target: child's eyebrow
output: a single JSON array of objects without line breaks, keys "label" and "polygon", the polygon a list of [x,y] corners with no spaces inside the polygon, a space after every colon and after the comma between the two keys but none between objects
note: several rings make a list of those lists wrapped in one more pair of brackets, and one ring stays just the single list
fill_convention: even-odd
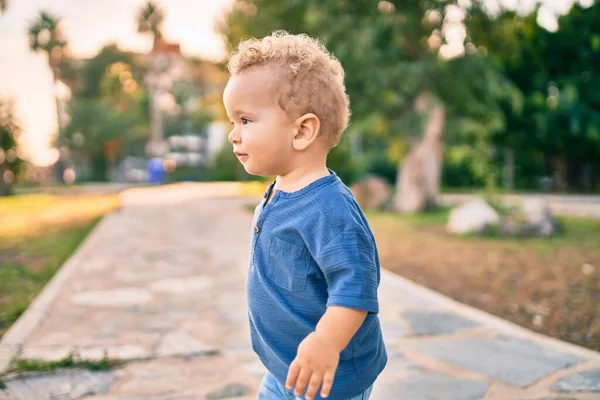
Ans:
[{"label": "child's eyebrow", "polygon": [[230,121],[235,118],[232,117],[238,118],[242,113],[243,115],[243,112],[239,110],[233,110],[231,113],[227,112],[226,113],[227,116]]},{"label": "child's eyebrow", "polygon": [[235,111],[234,109],[232,114],[236,116],[252,114],[254,114],[254,113],[241,109],[236,109]]}]

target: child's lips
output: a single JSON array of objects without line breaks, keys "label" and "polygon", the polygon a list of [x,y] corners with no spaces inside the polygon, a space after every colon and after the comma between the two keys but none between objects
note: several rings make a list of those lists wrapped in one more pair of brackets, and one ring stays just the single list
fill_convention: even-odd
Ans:
[{"label": "child's lips", "polygon": [[248,154],[240,152],[234,152],[240,161],[244,161],[248,158]]}]

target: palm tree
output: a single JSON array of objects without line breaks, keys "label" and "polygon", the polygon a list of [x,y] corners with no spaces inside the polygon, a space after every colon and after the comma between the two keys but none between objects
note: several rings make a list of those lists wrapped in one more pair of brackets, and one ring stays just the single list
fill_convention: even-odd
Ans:
[{"label": "palm tree", "polygon": [[18,137],[21,133],[21,129],[14,115],[13,102],[0,98],[0,196],[2,196],[10,194],[15,178],[19,171],[23,162],[19,155]]},{"label": "palm tree", "polygon": [[[59,67],[63,57],[63,53],[67,45],[67,43],[60,28],[60,18],[42,10],[37,18],[30,23],[27,33],[29,38],[29,43],[30,49],[36,52],[42,51],[46,53],[48,57],[48,62],[52,73],[55,90],[60,76],[60,71]],[[57,114],[59,114],[58,103],[58,99],[55,95],[57,103]],[[59,128],[60,126],[60,117],[59,119]]]},{"label": "palm tree", "polygon": [[163,125],[161,112],[157,103],[157,95],[158,88],[156,80],[161,74],[159,63],[160,59],[155,52],[159,42],[162,38],[162,25],[164,18],[164,12],[156,2],[149,0],[138,12],[137,21],[138,19],[138,33],[151,33],[153,40],[153,45],[150,57],[150,65],[146,80],[150,100],[151,136],[147,149],[148,153],[155,155],[159,153],[157,149],[163,138]]},{"label": "palm tree", "polygon": [[150,33],[153,38],[153,45],[155,45],[158,40],[162,38],[162,25],[164,18],[164,13],[157,3],[151,0],[149,0],[144,7],[139,10],[137,18],[138,22],[138,33]]},{"label": "palm tree", "polygon": [[[48,57],[48,62],[52,73],[53,81],[54,94],[56,105],[57,120],[58,138],[57,142],[59,147],[62,139],[61,119],[61,109],[60,100],[57,94],[57,85],[60,78],[60,67],[67,44],[60,27],[60,18],[57,17],[45,11],[41,11],[37,18],[29,23],[27,31],[30,49],[35,52],[41,51],[46,53]],[[57,178],[62,182],[62,171],[57,171]]]}]

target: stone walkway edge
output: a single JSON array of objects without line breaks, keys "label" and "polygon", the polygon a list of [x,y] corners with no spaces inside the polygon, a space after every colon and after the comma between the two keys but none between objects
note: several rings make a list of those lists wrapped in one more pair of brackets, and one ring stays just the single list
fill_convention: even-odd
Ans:
[{"label": "stone walkway edge", "polygon": [[84,247],[91,246],[101,229],[102,225],[106,223],[106,216],[96,226],[76,250],[59,269],[38,295],[32,302],[26,310],[4,335],[0,341],[0,374],[6,372],[10,366],[12,360],[19,355],[23,345],[29,337],[46,317],[48,311],[65,283],[73,273],[77,267],[82,256]]}]

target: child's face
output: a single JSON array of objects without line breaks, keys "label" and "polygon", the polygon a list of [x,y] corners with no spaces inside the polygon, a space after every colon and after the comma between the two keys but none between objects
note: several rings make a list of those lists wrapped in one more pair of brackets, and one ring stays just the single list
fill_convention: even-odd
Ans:
[{"label": "child's face", "polygon": [[270,176],[283,175],[289,171],[294,157],[293,141],[295,129],[294,122],[278,104],[272,68],[261,66],[252,68],[230,78],[223,95],[224,104],[233,128],[228,137],[229,142],[233,144],[233,150],[248,173],[254,175]]}]

